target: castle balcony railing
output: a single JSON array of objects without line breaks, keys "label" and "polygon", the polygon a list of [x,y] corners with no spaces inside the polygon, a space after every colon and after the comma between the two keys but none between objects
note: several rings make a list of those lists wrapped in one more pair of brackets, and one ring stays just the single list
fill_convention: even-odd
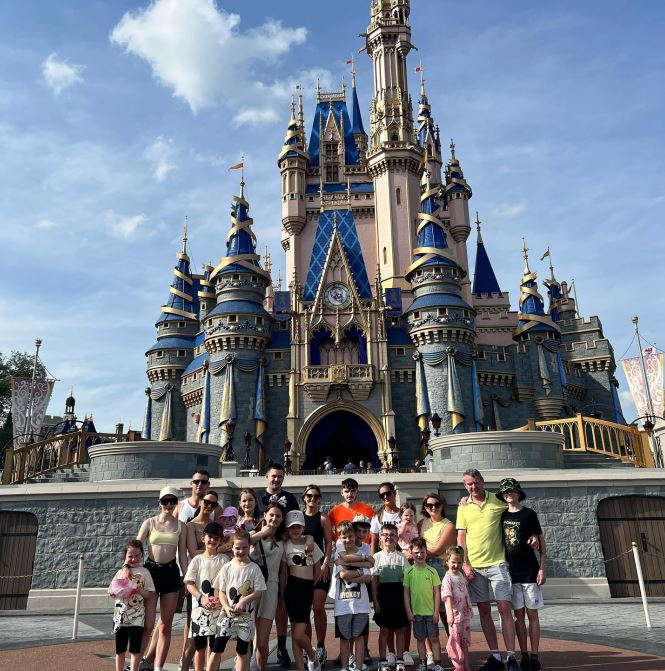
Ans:
[{"label": "castle balcony railing", "polygon": [[641,468],[651,468],[655,466],[649,444],[648,433],[641,431],[634,425],[626,425],[589,417],[578,413],[574,417],[547,421],[538,421],[530,420],[528,424],[515,430],[520,431],[535,430],[557,432],[565,437],[564,452],[577,453],[585,452],[599,454],[614,458]]},{"label": "castle balcony railing", "polygon": [[319,401],[325,400],[332,385],[344,385],[349,389],[354,400],[364,400],[368,398],[375,381],[375,369],[373,365],[367,364],[332,364],[328,365],[308,366],[303,369],[303,382],[306,393],[314,400]]},{"label": "castle balcony railing", "polygon": [[131,431],[124,433],[99,433],[80,430],[50,437],[44,440],[28,444],[24,444],[15,449],[7,448],[5,452],[1,484],[20,484],[33,479],[59,470],[89,463],[88,448],[94,445],[140,440],[139,432]]}]

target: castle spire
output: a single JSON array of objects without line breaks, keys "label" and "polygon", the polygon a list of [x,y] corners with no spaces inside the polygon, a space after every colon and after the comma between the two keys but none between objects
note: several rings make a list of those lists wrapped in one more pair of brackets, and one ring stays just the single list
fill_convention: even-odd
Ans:
[{"label": "castle spire", "polygon": [[296,118],[295,103],[295,99],[292,95],[290,107],[290,118],[284,139],[283,146],[278,157],[278,162],[287,157],[293,157],[298,156],[306,159],[309,158],[305,147],[304,132],[303,130],[304,118],[302,110],[302,96],[299,96],[299,109],[298,118]]},{"label": "castle spire", "polygon": [[472,293],[477,296],[484,294],[498,294],[502,293],[492,266],[485,248],[481,233],[481,223],[478,212],[476,212],[477,242],[474,278]]},{"label": "castle spire", "polygon": [[547,257],[549,261],[550,277],[542,283],[547,287],[549,298],[549,313],[554,321],[556,322],[560,320],[560,312],[562,305],[562,300],[564,297],[561,284],[557,280],[554,273],[554,269],[551,252],[549,246],[543,255],[541,261]]},{"label": "castle spire", "polygon": [[174,277],[169,290],[169,297],[165,305],[160,308],[161,314],[156,323],[172,320],[180,320],[193,321],[197,319],[195,306],[197,302],[194,296],[193,285],[193,279],[190,266],[190,259],[187,253],[187,221],[185,220],[182,244],[182,251],[176,252],[177,263],[173,270]]},{"label": "castle spire", "polygon": [[364,129],[360,107],[356,87],[356,77],[355,64],[352,64],[352,118],[353,118],[351,131],[354,135],[358,134],[366,136],[366,133]]}]

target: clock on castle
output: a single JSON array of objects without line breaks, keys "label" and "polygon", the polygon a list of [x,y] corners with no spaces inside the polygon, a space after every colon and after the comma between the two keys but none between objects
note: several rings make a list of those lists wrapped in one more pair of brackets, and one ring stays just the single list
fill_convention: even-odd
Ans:
[{"label": "clock on castle", "polygon": [[147,351],[147,404],[143,436],[155,440],[182,440],[229,445],[234,433],[249,439],[250,461],[260,466],[271,459],[281,461],[287,444],[294,470],[317,469],[329,454],[339,467],[348,461],[410,465],[422,456],[422,434],[432,416],[440,417],[442,434],[516,428],[531,418],[545,420],[574,415],[589,392],[610,421],[623,422],[617,391],[614,356],[597,317],[580,318],[566,282],[557,280],[551,265],[542,296],[525,247],[517,310],[512,309],[506,284],[518,285],[519,273],[498,283],[476,219],[475,268],[469,268],[468,240],[473,229],[468,207],[472,192],[453,141],[444,148],[421,74],[412,100],[408,63],[411,47],[410,0],[372,0],[364,48],[373,65],[373,84],[368,112],[364,121],[354,72],[350,90],[316,91],[316,107],[307,122],[302,97],[292,103],[283,146],[276,159],[282,187],[282,246],[285,255],[288,290],[273,286],[269,260],[259,256],[243,178],[234,201],[228,233],[219,236],[220,262],[196,274],[190,266],[185,234],[167,299],[156,322],[157,340]]}]

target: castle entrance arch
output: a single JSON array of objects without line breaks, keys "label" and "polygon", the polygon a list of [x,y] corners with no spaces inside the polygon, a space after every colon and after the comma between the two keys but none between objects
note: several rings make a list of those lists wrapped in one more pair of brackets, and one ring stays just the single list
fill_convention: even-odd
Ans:
[{"label": "castle entrance arch", "polygon": [[313,470],[319,468],[328,456],[331,457],[336,468],[341,468],[351,459],[357,466],[361,460],[375,467],[381,466],[378,455],[382,429],[380,424],[376,418],[365,417],[349,408],[339,408],[318,416],[307,422],[304,428],[304,462],[302,470]]}]

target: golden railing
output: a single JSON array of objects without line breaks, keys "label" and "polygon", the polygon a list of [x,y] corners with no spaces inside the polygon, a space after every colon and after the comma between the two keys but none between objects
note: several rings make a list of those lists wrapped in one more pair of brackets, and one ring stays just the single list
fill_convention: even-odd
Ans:
[{"label": "golden railing", "polygon": [[16,449],[8,448],[5,452],[4,468],[2,472],[2,484],[20,484],[37,476],[54,472],[54,471],[88,463],[88,448],[98,444],[121,442],[140,439],[136,432],[131,431],[127,434],[117,433],[92,433],[81,430],[55,436],[38,442],[22,445]]},{"label": "golden railing", "polygon": [[564,450],[572,452],[587,452],[605,455],[630,463],[641,468],[654,467],[653,457],[649,445],[648,433],[639,430],[636,426],[621,424],[577,414],[573,417],[564,419],[537,422],[532,420],[526,425],[514,430],[518,431],[535,430],[557,432],[563,435],[565,439]]}]

